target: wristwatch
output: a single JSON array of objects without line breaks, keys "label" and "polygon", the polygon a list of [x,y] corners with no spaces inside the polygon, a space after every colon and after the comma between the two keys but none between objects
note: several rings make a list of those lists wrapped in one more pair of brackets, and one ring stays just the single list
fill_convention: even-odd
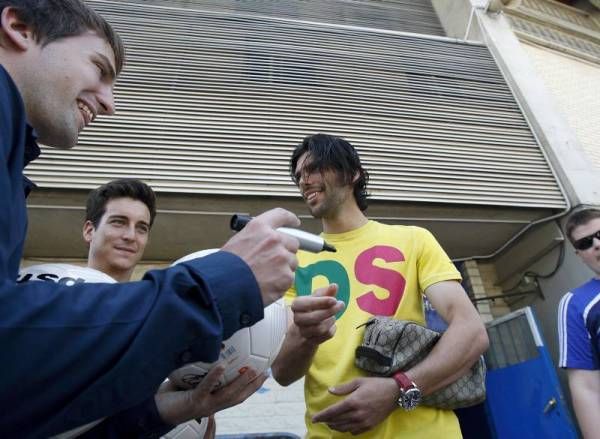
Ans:
[{"label": "wristwatch", "polygon": [[407,411],[415,409],[421,401],[421,392],[414,382],[411,381],[403,372],[399,371],[392,376],[396,382],[400,390],[400,396],[397,401],[397,405]]}]

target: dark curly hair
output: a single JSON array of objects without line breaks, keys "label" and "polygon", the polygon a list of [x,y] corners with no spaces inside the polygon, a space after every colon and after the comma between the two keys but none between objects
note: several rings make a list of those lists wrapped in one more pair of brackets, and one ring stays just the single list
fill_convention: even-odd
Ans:
[{"label": "dark curly hair", "polygon": [[[350,143],[341,137],[320,133],[305,137],[301,143],[297,145],[292,154],[289,165],[289,172],[292,179],[297,186],[299,182],[299,177],[296,173],[297,162],[302,155],[307,153],[311,160],[309,164],[303,168],[302,172],[310,173],[316,171],[322,172],[326,170],[334,170],[345,185],[353,185],[353,191],[356,202],[361,211],[365,211],[368,206],[368,198],[367,186],[369,178],[368,172],[363,168],[358,153]],[[353,180],[358,172],[358,178],[354,183]]]}]

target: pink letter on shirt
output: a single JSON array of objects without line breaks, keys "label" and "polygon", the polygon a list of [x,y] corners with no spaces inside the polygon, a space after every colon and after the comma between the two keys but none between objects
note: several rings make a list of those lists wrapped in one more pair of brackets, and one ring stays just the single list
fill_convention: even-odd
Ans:
[{"label": "pink letter on shirt", "polygon": [[399,273],[393,270],[379,267],[373,265],[373,261],[378,258],[382,259],[387,262],[400,262],[405,260],[403,253],[399,250],[393,247],[385,246],[376,246],[362,252],[358,257],[355,263],[355,273],[357,280],[365,284],[373,284],[386,289],[389,293],[388,297],[384,299],[378,299],[374,292],[370,291],[358,297],[357,300],[358,305],[361,309],[374,315],[390,316],[394,315],[398,307],[404,292],[406,282],[403,276]]}]

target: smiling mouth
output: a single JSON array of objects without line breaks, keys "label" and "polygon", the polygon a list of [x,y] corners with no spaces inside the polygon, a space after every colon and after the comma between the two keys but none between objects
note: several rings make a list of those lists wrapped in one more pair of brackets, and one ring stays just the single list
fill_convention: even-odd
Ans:
[{"label": "smiling mouth", "polygon": [[313,188],[315,189],[310,189],[303,192],[303,196],[306,201],[310,202],[315,201],[318,195],[322,192],[322,188]]},{"label": "smiling mouth", "polygon": [[78,101],[77,105],[79,109],[83,116],[84,124],[84,126],[88,126],[94,119],[95,117],[93,111],[84,103],[80,101]]},{"label": "smiling mouth", "polygon": [[133,249],[119,247],[115,247],[116,250],[128,253],[134,254],[137,252]]},{"label": "smiling mouth", "polygon": [[305,196],[305,199],[310,202],[311,201],[315,200],[317,196],[318,192],[311,192]]}]

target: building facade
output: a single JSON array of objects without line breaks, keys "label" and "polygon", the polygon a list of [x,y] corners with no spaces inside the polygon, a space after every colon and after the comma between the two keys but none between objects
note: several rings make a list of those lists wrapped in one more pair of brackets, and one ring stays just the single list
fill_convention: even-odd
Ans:
[{"label": "building facade", "polygon": [[569,6],[550,0],[499,1],[455,0],[322,1],[214,0],[88,0],[124,37],[128,54],[127,65],[115,88],[117,115],[101,118],[84,132],[75,150],[43,149],[42,157],[27,168],[26,174],[39,185],[29,200],[30,229],[23,264],[52,260],[82,263],[87,253],[80,236],[87,191],[113,178],[140,177],[157,191],[159,211],[143,266],[138,271],[161,266],[198,249],[218,247],[230,237],[229,218],[235,213],[255,214],[280,205],[300,215],[305,230],[319,232],[319,224],[308,215],[288,175],[287,162],[293,147],[306,135],[322,132],[341,135],[357,146],[371,175],[369,217],[388,223],[421,225],[432,231],[453,259],[460,263],[468,288],[484,320],[488,321],[528,304],[534,307],[552,355],[556,356],[556,306],[562,294],[591,275],[573,254],[561,231],[561,221],[578,205],[600,205],[600,123],[600,31],[598,10],[584,0]]}]

